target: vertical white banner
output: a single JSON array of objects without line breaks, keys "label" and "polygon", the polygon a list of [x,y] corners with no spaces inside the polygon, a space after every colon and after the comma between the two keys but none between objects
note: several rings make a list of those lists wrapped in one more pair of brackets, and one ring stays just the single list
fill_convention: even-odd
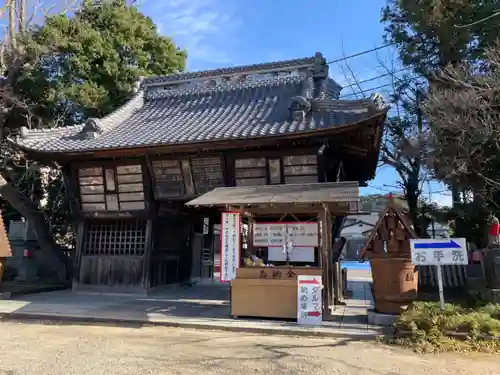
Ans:
[{"label": "vertical white banner", "polygon": [[240,256],[240,214],[232,212],[223,212],[221,218],[221,223],[220,242],[221,246],[220,273],[220,282],[229,282],[236,278],[236,271],[239,266]]},{"label": "vertical white banner", "polygon": [[301,325],[322,325],[322,276],[299,275],[297,280],[298,294],[297,322]]}]

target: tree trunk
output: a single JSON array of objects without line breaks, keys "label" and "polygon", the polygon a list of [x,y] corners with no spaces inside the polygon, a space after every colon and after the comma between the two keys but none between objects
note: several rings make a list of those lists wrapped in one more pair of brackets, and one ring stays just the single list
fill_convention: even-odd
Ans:
[{"label": "tree trunk", "polygon": [[422,232],[421,223],[419,219],[420,217],[420,213],[418,205],[418,198],[415,194],[407,193],[406,196],[408,206],[409,214],[409,215],[415,231],[419,237],[423,237]]},{"label": "tree trunk", "polygon": [[67,261],[66,257],[59,246],[54,242],[49,230],[44,216],[35,204],[28,199],[17,189],[7,182],[7,181],[0,173],[0,195],[32,225],[40,247],[37,257],[41,262],[43,267],[56,277],[61,282],[66,281],[68,276]]}]

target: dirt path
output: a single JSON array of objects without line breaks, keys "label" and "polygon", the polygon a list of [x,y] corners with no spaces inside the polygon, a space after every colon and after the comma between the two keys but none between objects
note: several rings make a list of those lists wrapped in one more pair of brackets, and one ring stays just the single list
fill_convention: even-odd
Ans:
[{"label": "dirt path", "polygon": [[303,374],[386,375],[463,374],[500,375],[500,357],[476,355],[429,355],[419,356],[409,351],[382,346],[369,342],[355,342],[348,339],[312,339],[187,330],[160,327],[126,328],[121,327],[45,325],[30,323],[18,323],[2,322],[0,326],[0,375],[38,375],[165,374],[229,375],[252,374]]}]

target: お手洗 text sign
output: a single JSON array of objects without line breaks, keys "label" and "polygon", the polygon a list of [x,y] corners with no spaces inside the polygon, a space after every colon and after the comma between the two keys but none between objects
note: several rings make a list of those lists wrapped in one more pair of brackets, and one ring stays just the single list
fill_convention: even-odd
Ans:
[{"label": "\u304a\u624b\u6d17 text sign", "polygon": [[322,276],[298,275],[298,296],[297,323],[303,325],[322,325]]},{"label": "\u304a\u624b\u6d17 text sign", "polygon": [[228,282],[236,278],[236,271],[239,266],[240,260],[240,214],[231,212],[222,212],[220,237],[221,248],[221,261],[220,282]]},{"label": "\u304a\u624b\u6d17 text sign", "polygon": [[468,258],[466,240],[463,238],[449,238],[447,239],[411,239],[410,242],[412,263],[416,265],[432,265],[436,266],[445,265],[464,265],[468,264]]}]

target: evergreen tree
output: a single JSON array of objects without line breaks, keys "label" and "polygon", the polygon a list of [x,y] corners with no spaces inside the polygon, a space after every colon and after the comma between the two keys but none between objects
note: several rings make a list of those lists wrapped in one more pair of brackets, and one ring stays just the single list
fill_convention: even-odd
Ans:
[{"label": "evergreen tree", "polygon": [[[49,260],[43,263],[51,266],[61,279],[67,274],[62,253],[54,243],[53,236],[47,223],[49,219],[39,207],[35,194],[28,195],[21,185],[20,170],[25,176],[27,162],[5,141],[5,137],[15,131],[21,126],[42,127],[79,123],[89,116],[102,117],[122,105],[130,95],[132,86],[140,76],[168,74],[184,70],[186,53],[178,48],[169,38],[160,35],[152,20],[140,13],[138,9],[124,0],[94,1],[84,0],[76,10],[71,10],[49,16],[39,25],[27,25],[27,0],[6,0],[5,9],[7,30],[2,41],[0,64],[4,74],[0,84],[0,196],[13,208],[30,221],[37,235],[42,255]],[[56,188],[54,196],[60,196],[60,189]],[[52,213],[49,217],[61,217]],[[55,206],[49,201],[50,209]]]}]

